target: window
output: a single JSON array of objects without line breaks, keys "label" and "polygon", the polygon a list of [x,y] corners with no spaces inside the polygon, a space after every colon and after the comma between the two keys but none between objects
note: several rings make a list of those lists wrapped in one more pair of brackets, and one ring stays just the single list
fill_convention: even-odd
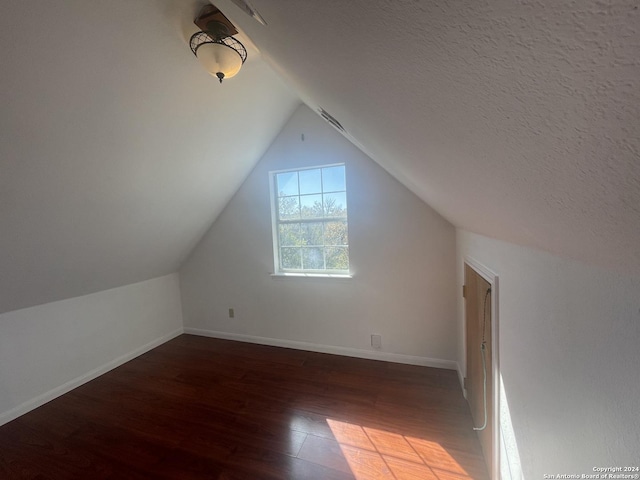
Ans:
[{"label": "window", "polygon": [[349,275],[349,267],[345,165],[341,164],[294,170],[271,172],[272,214],[275,274],[304,273]]}]

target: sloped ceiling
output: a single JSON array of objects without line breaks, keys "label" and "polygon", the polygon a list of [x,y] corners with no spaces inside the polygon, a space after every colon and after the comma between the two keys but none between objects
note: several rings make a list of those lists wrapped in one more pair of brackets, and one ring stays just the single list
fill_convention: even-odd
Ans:
[{"label": "sloped ceiling", "polygon": [[0,22],[0,312],[93,292],[174,272],[214,220],[300,101],[293,91],[312,108],[324,107],[346,127],[350,140],[454,224],[471,231],[593,263],[640,271],[640,13],[636,0],[534,1],[327,0],[323,1],[251,0],[269,24],[265,28],[243,13],[229,0],[214,1],[256,46],[239,75],[221,86],[200,67],[187,47],[188,27],[201,2],[187,0],[33,1],[4,0]]},{"label": "sloped ceiling", "polygon": [[188,47],[185,26],[190,24],[198,8],[193,2],[170,0],[112,0],[105,2],[30,0],[4,0],[0,24],[0,313],[157,277],[175,271],[219,213],[300,102],[254,51],[237,77],[220,85],[202,69]]},{"label": "sloped ceiling", "polygon": [[216,0],[216,4],[247,33],[272,65],[298,92],[311,108],[321,106],[340,121],[355,144],[459,228],[614,268],[640,270],[640,12],[637,0],[534,1],[340,0],[316,1],[250,0],[269,25],[263,26],[241,12],[230,0]]}]

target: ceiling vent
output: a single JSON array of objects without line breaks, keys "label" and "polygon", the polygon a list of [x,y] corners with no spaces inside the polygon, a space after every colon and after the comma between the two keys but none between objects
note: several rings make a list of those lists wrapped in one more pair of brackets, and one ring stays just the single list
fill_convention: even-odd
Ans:
[{"label": "ceiling vent", "polygon": [[260,14],[254,7],[244,0],[233,0],[231,1],[247,14],[266,27],[267,24],[263,17]]},{"label": "ceiling vent", "polygon": [[319,107],[318,112],[326,121],[332,125],[338,130],[343,133],[347,133],[346,132],[344,128],[340,123],[340,122],[323,109]]}]

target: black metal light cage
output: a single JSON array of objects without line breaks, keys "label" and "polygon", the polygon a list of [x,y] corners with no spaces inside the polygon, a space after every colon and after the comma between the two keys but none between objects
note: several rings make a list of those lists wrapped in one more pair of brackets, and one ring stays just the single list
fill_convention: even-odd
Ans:
[{"label": "black metal light cage", "polygon": [[197,51],[199,47],[205,44],[218,44],[223,45],[232,49],[238,53],[243,63],[244,63],[247,57],[247,51],[243,44],[231,36],[229,36],[222,38],[215,38],[203,31],[199,31],[192,35],[190,41],[190,48],[197,58]]}]

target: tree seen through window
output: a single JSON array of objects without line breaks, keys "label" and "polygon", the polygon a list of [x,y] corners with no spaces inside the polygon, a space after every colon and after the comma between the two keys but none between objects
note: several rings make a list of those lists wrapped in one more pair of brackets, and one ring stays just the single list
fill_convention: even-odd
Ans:
[{"label": "tree seen through window", "polygon": [[288,271],[335,272],[347,273],[349,269],[346,189],[345,171],[344,165],[331,166],[275,173],[274,178],[276,216],[274,226],[276,233],[278,270],[284,272]]}]

